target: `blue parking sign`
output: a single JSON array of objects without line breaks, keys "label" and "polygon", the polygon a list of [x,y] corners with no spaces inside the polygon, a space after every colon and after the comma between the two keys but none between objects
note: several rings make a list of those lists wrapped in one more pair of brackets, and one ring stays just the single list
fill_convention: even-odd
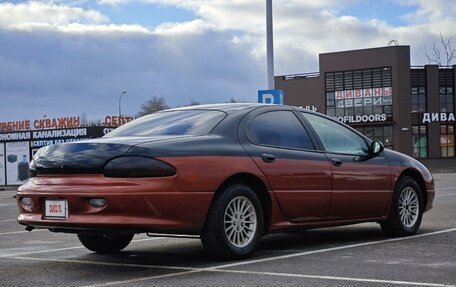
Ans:
[{"label": "blue parking sign", "polygon": [[259,90],[258,93],[258,103],[270,104],[274,104],[283,105],[283,91],[281,90]]}]

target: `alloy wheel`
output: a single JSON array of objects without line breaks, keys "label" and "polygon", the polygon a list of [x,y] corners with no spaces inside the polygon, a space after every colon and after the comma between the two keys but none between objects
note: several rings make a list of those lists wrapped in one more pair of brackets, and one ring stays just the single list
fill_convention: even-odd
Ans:
[{"label": "alloy wheel", "polygon": [[401,222],[404,226],[409,228],[413,226],[416,222],[418,218],[419,214],[419,202],[417,194],[415,190],[411,187],[407,187],[402,190],[399,200],[399,214]]},{"label": "alloy wheel", "polygon": [[257,216],[255,208],[252,202],[246,197],[239,196],[232,199],[225,209],[224,218],[224,225],[225,233],[230,243],[236,247],[241,248],[247,246],[251,242],[254,237],[257,224]]}]

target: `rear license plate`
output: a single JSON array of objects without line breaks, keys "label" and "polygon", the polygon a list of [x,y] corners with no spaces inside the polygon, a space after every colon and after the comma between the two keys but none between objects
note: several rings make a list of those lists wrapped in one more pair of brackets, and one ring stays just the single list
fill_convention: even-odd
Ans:
[{"label": "rear license plate", "polygon": [[45,216],[46,218],[55,219],[67,219],[68,217],[68,205],[67,200],[45,200]]}]

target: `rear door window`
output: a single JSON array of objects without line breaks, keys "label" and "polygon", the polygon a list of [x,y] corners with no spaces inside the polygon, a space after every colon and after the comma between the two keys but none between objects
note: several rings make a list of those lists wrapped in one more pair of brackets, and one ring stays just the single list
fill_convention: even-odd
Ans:
[{"label": "rear door window", "polygon": [[248,125],[247,135],[250,141],[255,144],[277,147],[312,150],[315,149],[309,135],[302,124],[292,111],[271,111],[259,115],[252,119]]}]

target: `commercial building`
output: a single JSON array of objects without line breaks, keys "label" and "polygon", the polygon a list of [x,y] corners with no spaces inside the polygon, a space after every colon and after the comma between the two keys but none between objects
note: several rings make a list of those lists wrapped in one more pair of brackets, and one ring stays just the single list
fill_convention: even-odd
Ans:
[{"label": "commercial building", "polygon": [[0,186],[12,186],[24,184],[28,179],[28,168],[29,162],[34,155],[41,147],[69,142],[79,141],[102,137],[111,131],[116,127],[134,119],[134,117],[128,116],[114,116],[108,115],[104,117],[104,122],[100,121],[97,123],[88,124],[82,122],[79,116],[75,116],[56,118],[47,118],[32,120],[24,120],[8,122],[0,122]]},{"label": "commercial building", "polygon": [[410,46],[390,46],[377,48],[319,54],[319,73],[312,73],[275,76],[275,88],[284,91],[284,104],[307,107],[336,118],[350,125],[371,138],[383,142],[386,147],[405,153],[418,159],[433,170],[456,170],[455,143],[455,89],[456,81],[455,72],[456,66],[444,67],[436,65],[410,66]]}]

